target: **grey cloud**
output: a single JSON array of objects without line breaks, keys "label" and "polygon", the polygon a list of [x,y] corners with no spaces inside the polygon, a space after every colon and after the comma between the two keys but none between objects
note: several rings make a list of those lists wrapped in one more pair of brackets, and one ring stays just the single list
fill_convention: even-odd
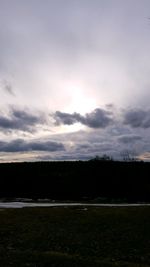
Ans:
[{"label": "grey cloud", "polygon": [[10,82],[9,82],[5,80],[2,82],[2,89],[6,92],[12,96],[15,96],[15,92]]},{"label": "grey cloud", "polygon": [[[149,79],[149,57],[147,56],[149,52],[149,27],[145,18],[150,6],[147,0],[145,4],[141,1],[117,1],[90,1],[86,0],[82,1],[46,1],[45,4],[38,0],[30,1],[6,0],[0,2],[0,34],[1,38],[0,49],[0,63],[3,70],[13,70],[17,78],[16,82],[20,87],[23,102],[28,104],[34,93],[34,88],[38,87],[33,77],[37,80],[38,76],[38,68],[41,77],[45,69],[44,77],[50,72],[49,80],[56,76],[58,82],[62,81],[62,77],[69,73],[73,82],[82,79],[86,81],[96,98],[105,101],[127,102],[134,98],[135,92],[140,91],[143,93],[138,92],[138,99],[144,94],[144,104],[147,94],[148,89],[140,90],[145,87]],[[39,82],[39,96],[36,100],[40,102],[44,95],[44,103],[48,95],[43,93],[43,88]],[[54,91],[50,90],[49,99],[57,99],[58,92],[55,97],[57,82],[55,87],[53,85]],[[37,63],[37,75],[34,75],[35,66]],[[30,86],[26,86],[26,80],[30,80]],[[61,97],[65,95],[66,91],[62,90]],[[122,31],[122,25],[126,25],[124,31]],[[132,95],[131,88],[134,90]],[[29,93],[26,97],[27,90]],[[140,86],[138,84],[140,78]]]},{"label": "grey cloud", "polygon": [[115,124],[115,123],[108,128],[106,127],[102,132],[100,128],[98,129],[94,129],[91,131],[82,131],[71,133],[62,134],[54,136],[57,141],[63,141],[66,145],[66,152],[62,155],[58,154],[60,158],[64,159],[64,156],[76,159],[84,159],[84,156],[88,156],[88,158],[92,158],[96,155],[102,156],[102,155],[106,154],[114,158],[114,159],[118,159],[122,158],[121,153],[126,149],[134,151],[137,157],[141,152],[149,150],[149,135],[148,131],[141,131],[137,134],[137,128],[129,128],[128,126],[122,125]]},{"label": "grey cloud", "polygon": [[102,109],[98,109],[98,108],[96,109],[92,112],[91,113],[87,113],[82,122],[84,124],[92,128],[104,128],[108,126],[109,124],[113,122],[113,120],[111,116],[112,116],[112,113],[108,111]]},{"label": "grey cloud", "polygon": [[66,125],[71,125],[79,121],[79,118],[80,114],[76,113],[71,114],[67,113],[59,112],[61,111],[56,111],[53,117],[54,117],[55,121],[56,119],[55,125],[65,124]]},{"label": "grey cloud", "polygon": [[35,126],[39,124],[43,124],[45,121],[43,114],[33,114],[27,111],[23,110],[11,109],[8,116],[4,115],[0,115],[0,127],[1,131],[18,130],[31,132],[35,130]]},{"label": "grey cloud", "polygon": [[[102,132],[101,129],[97,129],[90,131],[82,131],[71,133],[65,133],[57,135],[53,134],[53,141],[48,141],[50,140],[49,136],[37,140],[29,141],[25,141],[23,138],[8,142],[0,141],[0,151],[2,156],[3,154],[5,158],[7,153],[8,154],[7,158],[15,156],[15,151],[21,154],[22,159],[29,160],[84,160],[92,158],[97,155],[101,156],[105,154],[111,156],[115,159],[119,159],[122,158],[122,154],[126,149],[130,151],[135,153],[135,157],[146,151],[149,151],[150,148],[149,143],[149,135],[147,131],[146,136],[142,136],[136,135],[136,130],[131,128],[131,133],[127,134],[126,132],[116,136],[109,133],[110,128],[105,128]],[[23,152],[27,152],[28,156],[23,159]]]},{"label": "grey cloud", "polygon": [[109,156],[113,156],[117,150],[116,147],[116,143],[114,146],[110,143],[104,143],[98,142],[100,143],[96,143],[92,142],[94,143],[88,147],[84,149],[83,149],[81,145],[78,145],[77,149],[76,147],[76,151],[77,155],[80,151],[81,154],[89,155],[91,158],[95,156],[95,155],[104,156],[102,155],[107,154]]},{"label": "grey cloud", "polygon": [[149,128],[150,126],[150,110],[135,109],[127,111],[124,115],[124,124],[130,125],[131,127],[136,128],[140,127],[143,128]]},{"label": "grey cloud", "polygon": [[142,140],[142,137],[137,135],[126,135],[119,137],[118,140],[119,141],[122,143],[126,144],[127,142],[127,144],[130,143],[134,143],[134,142]]},{"label": "grey cloud", "polygon": [[67,125],[71,125],[78,122],[91,128],[104,128],[110,125],[113,121],[112,114],[113,116],[112,112],[102,109],[98,108],[93,111],[89,113],[86,113],[85,116],[82,115],[78,113],[68,114],[70,113],[65,113],[58,111],[57,110],[53,116],[53,117],[55,120],[55,124],[58,125],[63,124]]},{"label": "grey cloud", "polygon": [[8,142],[0,141],[0,152],[21,152],[38,151],[46,151],[51,152],[60,151],[64,151],[65,149],[64,145],[63,144],[59,142],[49,141],[32,141],[28,142],[23,140],[24,139],[18,139]]}]

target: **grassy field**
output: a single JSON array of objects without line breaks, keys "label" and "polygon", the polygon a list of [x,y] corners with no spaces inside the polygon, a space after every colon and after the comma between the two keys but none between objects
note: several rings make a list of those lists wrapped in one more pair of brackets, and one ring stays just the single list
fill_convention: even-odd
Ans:
[{"label": "grassy field", "polygon": [[36,208],[8,209],[0,210],[0,266],[5,267],[65,267],[111,267],[115,266],[126,267],[145,267],[150,266],[150,207],[137,207],[103,208],[105,207],[97,208],[93,207],[86,209],[79,207],[71,208]]}]

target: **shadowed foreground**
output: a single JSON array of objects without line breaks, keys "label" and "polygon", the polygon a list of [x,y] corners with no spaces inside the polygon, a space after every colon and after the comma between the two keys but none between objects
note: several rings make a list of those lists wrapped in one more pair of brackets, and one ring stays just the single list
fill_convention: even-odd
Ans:
[{"label": "shadowed foreground", "polygon": [[76,201],[91,200],[99,198],[106,199],[108,203],[117,201],[130,203],[141,202],[145,202],[150,203],[150,181],[149,177],[150,169],[150,163],[142,162],[120,162],[112,161],[90,160],[92,161],[56,162],[46,162],[24,163],[14,163],[0,164],[0,198],[31,198],[35,200],[46,198],[64,201],[69,200]]},{"label": "shadowed foreground", "polygon": [[115,266],[122,266],[145,267],[150,266],[150,207],[144,207],[94,208],[91,207],[86,210],[84,207],[73,207],[69,208],[36,208],[8,209],[0,210],[0,265],[4,267],[12,266],[13,267],[23,267],[27,266],[34,267],[43,267],[47,266],[61,267],[100,266],[104,267]]}]

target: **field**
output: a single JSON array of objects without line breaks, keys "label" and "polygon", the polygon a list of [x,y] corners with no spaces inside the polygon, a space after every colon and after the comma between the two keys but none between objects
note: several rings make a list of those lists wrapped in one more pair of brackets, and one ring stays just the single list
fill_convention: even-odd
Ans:
[{"label": "field", "polygon": [[12,209],[6,209],[0,210],[0,266],[5,267],[62,267],[111,267],[115,266],[126,267],[146,267],[150,266],[150,207],[122,207],[106,208],[102,207],[96,208],[91,207],[87,209],[83,207],[73,207],[71,208],[34,208]]}]

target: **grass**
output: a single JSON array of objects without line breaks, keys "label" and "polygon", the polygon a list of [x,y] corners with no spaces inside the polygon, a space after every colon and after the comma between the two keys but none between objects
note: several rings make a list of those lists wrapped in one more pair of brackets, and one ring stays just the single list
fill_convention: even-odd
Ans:
[{"label": "grass", "polygon": [[62,267],[111,267],[115,266],[124,267],[146,267],[150,266],[150,207],[120,207],[114,208],[96,207],[91,207],[85,210],[81,207],[72,207],[70,208],[36,208],[8,209],[0,210],[0,266],[5,267]]}]

